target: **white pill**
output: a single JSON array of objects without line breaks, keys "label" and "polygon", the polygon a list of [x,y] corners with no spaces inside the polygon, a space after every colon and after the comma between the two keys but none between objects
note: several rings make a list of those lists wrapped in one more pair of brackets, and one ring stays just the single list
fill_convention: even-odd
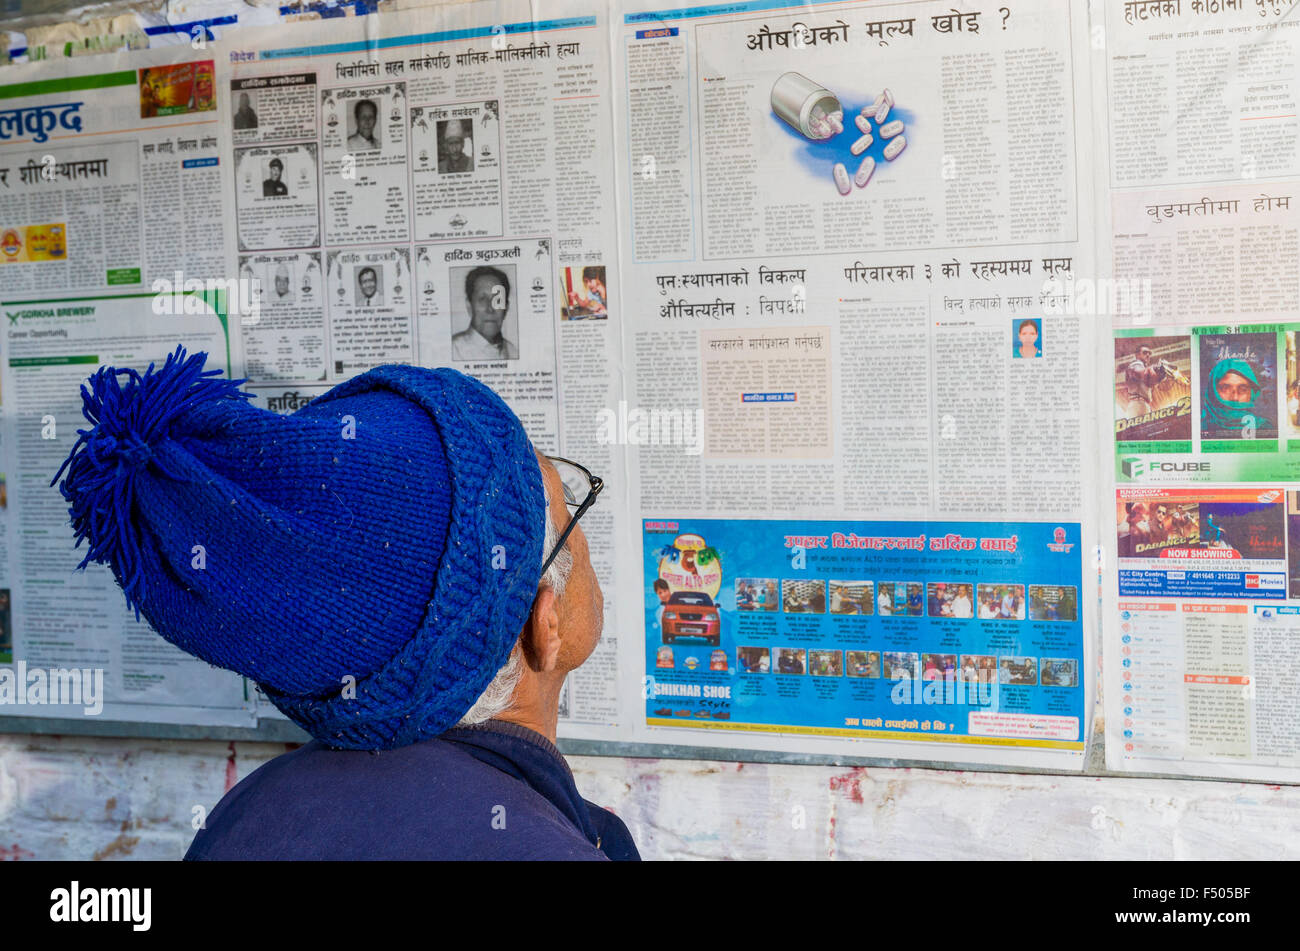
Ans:
[{"label": "white pill", "polygon": [[860,131],[865,134],[869,134],[871,130],[870,120],[864,115],[860,115],[855,118],[855,124]]},{"label": "white pill", "polygon": [[875,167],[875,159],[868,155],[862,162],[854,176],[854,182],[859,187],[863,187],[867,184],[871,177]]},{"label": "white pill", "polygon": [[887,103],[891,108],[896,103],[889,88],[885,88],[878,98]]},{"label": "white pill", "polygon": [[883,103],[883,99],[877,98],[871,105],[864,107],[861,111],[861,115],[865,117],[870,117],[874,116],[875,112],[880,108]]},{"label": "white pill", "polygon": [[874,118],[878,125],[884,124],[888,116],[892,104],[886,100],[882,100],[879,105],[874,114]]},{"label": "white pill", "polygon": [[833,114],[827,117],[827,121],[835,134],[839,134],[843,132],[843,126],[842,121]]},{"label": "white pill", "polygon": [[900,135],[889,142],[885,147],[883,154],[887,160],[892,161],[903,151],[906,146],[906,141],[905,137]]},{"label": "white pill", "polygon": [[857,140],[851,147],[851,153],[856,156],[862,154],[865,150],[871,146],[874,140],[872,135],[866,134]]},{"label": "white pill", "polygon": [[845,166],[841,163],[836,163],[833,171],[834,177],[837,187],[842,195],[848,195],[852,186]]},{"label": "white pill", "polygon": [[904,131],[904,124],[902,120],[896,119],[879,128],[883,138],[892,138],[900,134]]}]

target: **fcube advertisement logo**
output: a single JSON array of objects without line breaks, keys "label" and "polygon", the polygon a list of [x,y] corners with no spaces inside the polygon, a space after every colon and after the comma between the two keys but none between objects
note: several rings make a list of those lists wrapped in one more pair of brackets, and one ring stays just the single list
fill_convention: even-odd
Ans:
[{"label": "fcube advertisement logo", "polygon": [[1137,480],[1148,476],[1166,473],[1211,473],[1211,462],[1166,462],[1149,460],[1138,457],[1127,457],[1121,461],[1121,469],[1124,475],[1130,479]]}]

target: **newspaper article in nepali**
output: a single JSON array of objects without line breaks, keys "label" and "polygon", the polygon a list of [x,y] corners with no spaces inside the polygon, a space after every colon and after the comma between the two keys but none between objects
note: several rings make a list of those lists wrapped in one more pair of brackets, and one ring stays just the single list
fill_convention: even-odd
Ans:
[{"label": "newspaper article in nepali", "polygon": [[1108,126],[1116,147],[1098,162],[1109,200],[1113,282],[1130,304],[1119,309],[1100,359],[1110,362],[1111,430],[1114,527],[1102,530],[1109,556],[1104,607],[1106,759],[1112,769],[1293,782],[1300,773],[1300,726],[1296,705],[1300,634],[1299,509],[1300,387],[1295,350],[1300,321],[1298,182],[1300,173],[1293,75],[1300,50],[1300,27],[1291,4],[1270,2],[1105,3],[1106,46],[1096,70],[1109,86]]},{"label": "newspaper article in nepali", "polygon": [[[0,371],[0,470],[0,714],[242,726],[255,726],[256,705],[242,678],[193,658],[160,638],[129,609],[107,568],[75,572],[85,550],[73,551],[66,503],[50,483],[84,426],[79,386],[102,365],[142,367],[162,360],[179,345],[210,353],[210,366],[237,371],[233,282],[222,283],[224,214],[218,144],[218,96],[213,55],[187,46],[10,67],[0,72],[0,302],[7,319]],[[201,544],[186,560],[203,557]]]},{"label": "newspaper article in nepali", "polygon": [[[222,149],[235,199],[235,227],[227,233],[228,253],[246,279],[260,282],[260,319],[240,328],[250,386],[272,411],[292,412],[335,384],[386,362],[455,367],[491,386],[520,417],[538,450],[581,460],[609,485],[583,523],[598,576],[607,589],[615,585],[615,521],[626,509],[622,447],[599,441],[599,412],[619,399],[622,320],[610,291],[618,276],[607,13],[603,7],[547,3],[543,21],[526,2],[469,4],[345,21],[245,30],[231,34],[219,80],[228,98],[221,116]],[[620,604],[608,598],[602,642],[593,657],[570,677],[561,700],[561,730],[580,736],[611,739],[623,718],[619,666]],[[262,715],[279,715],[263,700]]]},{"label": "newspaper article in nepali", "polygon": [[1096,495],[1086,462],[1093,457],[1093,317],[1068,307],[1066,280],[1095,271],[1087,123],[1091,97],[1087,24],[1081,5],[1051,2],[961,13],[944,4],[734,4],[678,8],[623,3],[614,22],[615,79],[622,86],[618,152],[623,292],[634,302],[624,340],[628,393],[616,432],[629,445],[634,564],[621,574],[620,601],[641,607],[644,637],[641,723],[653,741],[1081,769],[1089,735]]}]

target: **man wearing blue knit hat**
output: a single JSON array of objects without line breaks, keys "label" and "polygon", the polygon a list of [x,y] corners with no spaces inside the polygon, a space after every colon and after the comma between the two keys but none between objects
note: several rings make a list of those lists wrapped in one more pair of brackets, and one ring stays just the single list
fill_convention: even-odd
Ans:
[{"label": "man wearing blue knit hat", "polygon": [[489,388],[454,370],[385,365],[343,383],[287,417],[256,408],[238,385],[179,348],[159,370],[100,369],[82,389],[86,428],[56,477],[87,563],[107,563],[134,608],[160,635],[183,650],[254,680],[277,707],[316,739],[260,767],[220,800],[191,846],[186,859],[638,859],[627,827],[612,814],[583,800],[555,743],[559,693],[566,674],[586,660],[600,637],[604,604],[578,520],[599,493],[601,481],[573,463],[537,455],[517,418]]}]

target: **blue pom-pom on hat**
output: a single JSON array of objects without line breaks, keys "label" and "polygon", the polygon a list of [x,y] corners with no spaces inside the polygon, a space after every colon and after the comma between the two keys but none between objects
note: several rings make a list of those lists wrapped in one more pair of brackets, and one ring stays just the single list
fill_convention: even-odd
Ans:
[{"label": "blue pom-pom on hat", "polygon": [[[506,660],[530,610],[540,576],[546,506],[538,461],[518,419],[490,389],[455,370],[381,366],[332,389],[290,416],[255,407],[236,382],[203,367],[207,355],[177,349],[158,370],[102,368],[81,389],[88,422],[57,476],[79,544],[89,543],[80,566],[108,563],[132,606],[165,638],[189,653],[255,680],[282,712],[331,747],[387,749],[437,735],[459,721]],[[494,553],[506,552],[505,569],[493,569]]]},{"label": "blue pom-pom on hat", "polygon": [[93,428],[79,431],[77,442],[50,484],[55,485],[66,470],[68,476],[59,489],[71,506],[69,513],[76,532],[76,548],[88,540],[88,550],[78,568],[83,569],[91,562],[111,565],[137,618],[146,580],[139,563],[139,529],[130,516],[137,473],[153,462],[166,474],[165,463],[154,458],[151,446],[167,436],[169,426],[177,416],[200,401],[227,399],[247,400],[252,397],[238,388],[245,380],[215,379],[221,370],[203,370],[206,354],[197,353],[187,358],[184,349],[178,346],[159,371],[152,362],[143,375],[132,369],[101,367],[81,388],[84,416]]}]

